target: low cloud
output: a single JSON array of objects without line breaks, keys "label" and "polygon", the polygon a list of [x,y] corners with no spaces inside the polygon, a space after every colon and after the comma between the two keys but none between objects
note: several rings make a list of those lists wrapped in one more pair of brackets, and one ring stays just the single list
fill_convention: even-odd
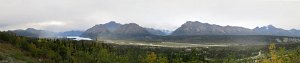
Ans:
[{"label": "low cloud", "polygon": [[60,29],[60,28],[64,28],[64,27],[69,25],[64,21],[45,21],[41,22],[36,22],[22,23],[14,25],[4,26],[3,25],[2,30],[9,30],[22,29],[33,28],[45,30],[55,30],[53,31]]},{"label": "low cloud", "polygon": [[2,26],[1,30],[15,29],[34,28],[56,31],[63,31],[75,29],[76,30],[85,30],[97,24],[105,23],[110,21],[114,21],[122,23],[131,23],[131,22],[139,24],[144,27],[151,27],[159,29],[164,29],[173,30],[175,29],[187,21],[197,21],[214,24],[222,25],[224,26],[229,25],[236,26],[240,26],[248,28],[253,28],[257,26],[262,26],[272,24],[277,27],[288,29],[295,28],[300,30],[300,17],[299,9],[300,4],[300,0],[225,0],[227,1],[221,0],[83,0],[40,0],[0,0],[0,24],[7,24],[7,26]]}]

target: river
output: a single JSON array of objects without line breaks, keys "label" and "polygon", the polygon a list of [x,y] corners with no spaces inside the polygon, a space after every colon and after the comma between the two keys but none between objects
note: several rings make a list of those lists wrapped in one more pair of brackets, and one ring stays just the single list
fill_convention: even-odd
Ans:
[{"label": "river", "polygon": [[68,36],[65,38],[69,38],[75,40],[91,40],[93,39],[87,38],[76,36]]}]

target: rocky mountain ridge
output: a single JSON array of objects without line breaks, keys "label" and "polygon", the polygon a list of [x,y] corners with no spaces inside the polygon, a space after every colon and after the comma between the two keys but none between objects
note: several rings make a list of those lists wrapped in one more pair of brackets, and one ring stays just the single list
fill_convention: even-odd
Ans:
[{"label": "rocky mountain ridge", "polygon": [[185,23],[180,27],[173,32],[172,35],[264,35],[281,36],[285,36],[300,37],[300,30],[293,29],[289,30],[282,29],[280,28],[276,28],[275,26],[271,25],[261,27],[257,27],[253,29],[246,28],[242,27],[234,26],[223,26],[211,24],[198,22],[198,21],[188,21]]},{"label": "rocky mountain ridge", "polygon": [[114,22],[115,21],[111,21],[111,22],[103,24],[99,24],[94,26],[91,28],[90,28],[84,32],[81,36],[81,37],[96,38],[103,38],[103,37],[107,38],[110,37],[108,38],[124,37],[134,37],[151,36],[156,34],[149,33],[153,31],[149,30],[145,29],[147,28],[142,27],[135,23],[122,24]]},{"label": "rocky mountain ridge", "polygon": [[114,21],[113,21],[103,24],[99,24],[92,27],[83,32],[84,31],[74,31],[58,32],[54,32],[43,30],[38,30],[33,28],[29,28],[25,30],[9,30],[16,33],[17,35],[31,37],[39,37],[44,38],[62,36],[78,36],[90,38],[105,37],[139,37],[158,36],[187,36],[206,35],[262,35],[281,36],[300,37],[300,30],[293,29],[289,30],[278,28],[272,25],[265,26],[261,27],[257,27],[253,29],[246,28],[237,26],[223,26],[212,24],[207,23],[203,23],[196,21],[188,21],[185,23],[180,27],[171,33],[169,34],[170,31],[160,30],[149,28],[142,27],[135,23],[121,24]]},{"label": "rocky mountain ridge", "polygon": [[198,22],[199,21],[191,22],[193,21],[188,21],[185,23],[180,27],[173,32],[172,35],[252,35],[256,34],[255,32],[250,29],[241,27],[233,26],[223,26],[211,24]]}]

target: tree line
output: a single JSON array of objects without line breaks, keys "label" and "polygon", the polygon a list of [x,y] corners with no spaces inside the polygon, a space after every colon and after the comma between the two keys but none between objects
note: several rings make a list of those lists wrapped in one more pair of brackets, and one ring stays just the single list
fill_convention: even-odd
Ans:
[{"label": "tree line", "polygon": [[[290,44],[278,45],[280,48],[276,48],[275,44],[271,44],[270,46],[261,46],[227,47],[211,47],[207,48],[203,47],[195,48],[172,48],[162,47],[140,46],[119,45],[113,44],[107,44],[100,41],[77,41],[69,39],[50,39],[36,38],[32,38],[17,36],[13,33],[9,32],[0,32],[0,42],[3,43],[11,44],[15,47],[21,49],[24,54],[31,57],[36,59],[38,61],[35,63],[52,63],[56,62],[61,63],[234,63],[247,62],[251,63],[255,62],[264,63],[295,63],[299,62],[300,56],[300,48],[297,48],[299,44]],[[246,58],[257,55],[256,52],[261,51],[259,50],[263,50],[264,57],[239,61],[239,59]],[[285,47],[288,48],[290,49],[285,49]]]}]

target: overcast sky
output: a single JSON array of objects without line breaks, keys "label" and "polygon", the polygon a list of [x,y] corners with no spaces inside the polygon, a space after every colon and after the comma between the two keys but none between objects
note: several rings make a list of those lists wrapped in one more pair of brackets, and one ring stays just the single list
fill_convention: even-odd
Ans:
[{"label": "overcast sky", "polygon": [[115,21],[123,24],[132,22],[144,27],[150,27],[160,29],[164,29],[173,30],[175,29],[187,21],[198,21],[206,23],[216,24],[224,26],[228,25],[235,26],[240,26],[248,28],[254,28],[258,26],[263,26],[271,24],[277,27],[287,29],[291,29],[293,28],[300,29],[300,0],[0,0],[0,30],[8,30],[30,28],[35,28],[39,29],[55,31],[78,30],[85,30],[97,24],[105,23],[111,21]]}]

